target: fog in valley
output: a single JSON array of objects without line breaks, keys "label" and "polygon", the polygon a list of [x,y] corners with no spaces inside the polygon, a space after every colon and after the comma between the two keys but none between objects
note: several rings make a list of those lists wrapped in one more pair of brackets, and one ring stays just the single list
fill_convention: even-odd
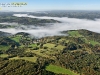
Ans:
[{"label": "fog in valley", "polygon": [[62,31],[73,30],[81,29],[85,29],[96,32],[100,33],[100,19],[91,20],[87,19],[70,18],[66,17],[55,17],[41,16],[42,17],[36,16],[25,14],[14,14],[11,16],[22,17],[27,17],[41,19],[52,19],[62,22],[60,23],[48,23],[42,26],[36,25],[32,24],[34,25],[20,25],[16,23],[0,23],[0,24],[9,25],[14,25],[18,27],[16,28],[8,28],[4,29],[6,28],[0,29],[0,31],[1,31],[10,33],[15,34],[19,32],[25,32],[31,34],[32,36],[39,37],[52,36],[63,35],[65,35],[61,33]]}]

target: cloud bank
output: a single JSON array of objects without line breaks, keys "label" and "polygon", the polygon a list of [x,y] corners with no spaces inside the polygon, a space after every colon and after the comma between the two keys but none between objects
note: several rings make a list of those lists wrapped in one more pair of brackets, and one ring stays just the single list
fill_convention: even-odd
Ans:
[{"label": "cloud bank", "polygon": [[64,35],[60,33],[61,31],[74,30],[81,29],[85,29],[100,33],[100,19],[91,20],[85,19],[72,18],[64,17],[61,18],[57,17],[51,17],[45,16],[39,17],[31,15],[23,14],[15,14],[12,16],[23,17],[37,18],[40,19],[52,19],[57,20],[62,22],[60,23],[56,23],[48,24],[44,26],[37,26],[39,25],[35,26],[33,25],[28,27],[26,26],[22,26],[26,29],[24,30],[19,28],[19,29],[12,28],[8,29],[0,29],[0,31],[8,32],[14,34],[18,33],[19,32],[26,32],[33,35],[33,36],[38,37],[52,36],[59,35]]}]

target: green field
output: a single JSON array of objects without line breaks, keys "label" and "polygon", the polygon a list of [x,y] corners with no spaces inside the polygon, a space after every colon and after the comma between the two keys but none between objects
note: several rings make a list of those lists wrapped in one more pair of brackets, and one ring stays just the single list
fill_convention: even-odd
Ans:
[{"label": "green field", "polygon": [[82,37],[82,35],[78,33],[80,32],[76,31],[68,31],[69,36],[76,37]]},{"label": "green field", "polygon": [[0,50],[8,50],[10,47],[11,46],[0,45]]},{"label": "green field", "polygon": [[54,48],[55,44],[48,43],[43,45],[45,47],[51,48]]},{"label": "green field", "polygon": [[90,45],[91,43],[94,47],[97,43],[97,45],[100,45],[100,43],[92,40],[90,40]]},{"label": "green field", "polygon": [[25,60],[32,62],[36,63],[35,62],[37,61],[37,57],[35,56],[33,57],[14,57],[9,59],[12,60],[16,60],[20,59]]},{"label": "green field", "polygon": [[9,56],[7,55],[9,54],[0,54],[0,57],[4,58]]},{"label": "green field", "polygon": [[82,39],[86,42],[84,43],[92,44],[93,46],[98,45],[100,45],[100,43],[96,41],[92,40],[89,40],[85,38]]},{"label": "green field", "polygon": [[61,50],[66,46],[58,45],[56,48],[56,49]]},{"label": "green field", "polygon": [[46,57],[49,58],[49,55],[45,54],[45,50],[39,49],[41,50],[28,50],[25,52],[31,52],[36,54],[42,57]]},{"label": "green field", "polygon": [[17,37],[11,37],[11,39],[19,43],[19,41],[21,37],[19,36],[15,36]]},{"label": "green field", "polygon": [[74,75],[80,75],[78,74],[77,74],[72,71],[68,69],[63,68],[58,66],[52,65],[48,65],[47,67],[46,65],[46,70],[49,71],[59,74],[63,74]]},{"label": "green field", "polygon": [[36,45],[38,44],[32,44],[28,46],[31,47],[33,48],[38,46]]},{"label": "green field", "polygon": [[[51,59],[55,59],[55,57],[50,55],[58,54],[65,46],[59,45],[56,47],[55,48],[55,44],[49,43],[47,43],[43,45],[43,48],[39,48],[38,50],[32,50],[29,48],[25,51],[27,52],[31,52],[36,54],[37,55],[42,56],[40,57],[45,57]],[[28,46],[31,47],[33,48],[38,46],[36,44],[32,44]],[[45,50],[44,47],[47,47]]]},{"label": "green field", "polygon": [[[68,31],[69,36],[76,37],[83,37],[81,34],[80,35],[78,31]],[[100,43],[98,43],[98,42],[93,40],[89,40],[85,38],[83,38],[85,42],[85,43],[92,44],[94,47],[96,44],[100,45]]]}]

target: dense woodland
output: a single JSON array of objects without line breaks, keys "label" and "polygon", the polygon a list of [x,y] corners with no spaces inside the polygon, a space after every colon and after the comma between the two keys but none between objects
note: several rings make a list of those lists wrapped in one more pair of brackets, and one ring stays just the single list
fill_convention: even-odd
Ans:
[{"label": "dense woodland", "polygon": [[[99,41],[100,34],[86,30],[70,30],[72,31],[67,31],[61,32],[67,35],[68,33],[68,36],[56,36],[40,38],[38,39],[34,38],[30,38],[30,35],[27,33],[22,32],[17,34],[6,37],[4,36],[0,38],[0,75],[100,75],[100,39]],[[58,69],[62,69],[62,67],[65,71],[66,72],[59,71],[58,73]],[[54,72],[53,70],[54,68]],[[96,36],[98,37],[95,37]]]},{"label": "dense woodland", "polygon": [[0,23],[6,22],[10,23],[14,22],[19,24],[28,25],[36,24],[43,23],[56,23],[60,22],[52,19],[41,19],[33,18],[21,17],[7,16],[3,17],[0,17]]}]

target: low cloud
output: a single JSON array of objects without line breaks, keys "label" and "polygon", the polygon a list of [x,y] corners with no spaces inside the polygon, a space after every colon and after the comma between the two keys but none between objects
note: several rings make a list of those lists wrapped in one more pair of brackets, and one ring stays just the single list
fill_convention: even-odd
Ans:
[{"label": "low cloud", "polygon": [[25,27],[25,30],[19,28],[19,29],[12,28],[8,29],[0,29],[0,31],[8,32],[14,34],[18,33],[19,32],[26,32],[33,35],[33,36],[38,37],[52,36],[59,35],[64,35],[60,33],[61,31],[74,30],[81,29],[85,29],[100,33],[100,19],[91,20],[85,19],[72,18],[64,17],[61,18],[57,17],[49,17],[47,16],[39,17],[31,15],[23,14],[15,14],[12,16],[23,17],[37,18],[40,19],[52,19],[57,20],[63,22],[61,23],[57,23],[47,24],[44,26],[37,26],[39,25],[35,26],[33,25],[28,27],[26,26],[22,26]]}]

